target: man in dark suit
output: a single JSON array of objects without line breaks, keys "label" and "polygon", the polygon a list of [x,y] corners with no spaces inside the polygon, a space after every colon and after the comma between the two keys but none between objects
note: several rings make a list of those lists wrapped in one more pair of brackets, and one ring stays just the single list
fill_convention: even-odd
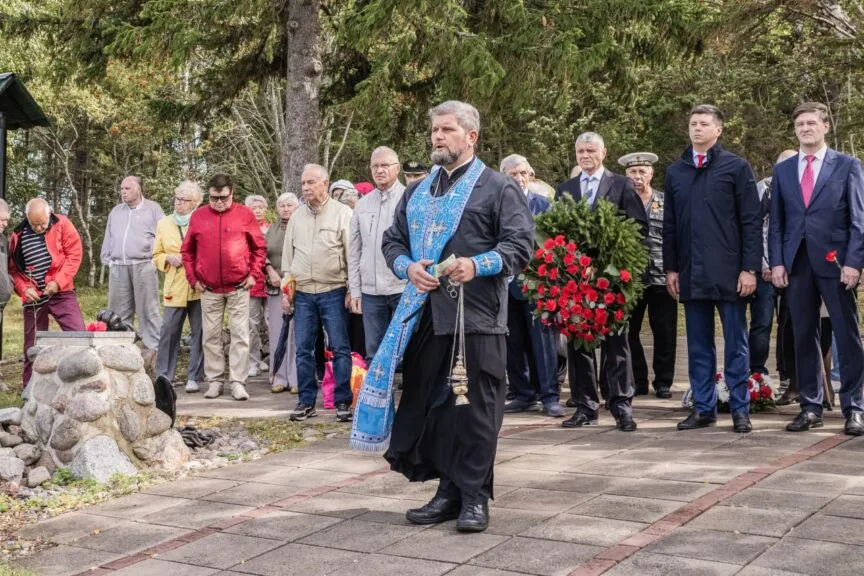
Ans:
[{"label": "man in dark suit", "polygon": [[[522,292],[517,272],[508,284],[507,374],[510,392],[515,396],[504,407],[504,413],[512,413],[541,410],[544,414],[554,417],[563,417],[565,413],[559,402],[560,398],[557,370],[558,361],[557,348],[557,335],[553,328],[543,325],[533,315],[533,307]],[[500,166],[500,172],[514,179],[525,195],[530,211],[535,215],[545,213],[550,207],[549,200],[528,190],[533,170],[525,157],[514,153],[503,159]]]},{"label": "man in dark suit", "polygon": [[[632,218],[643,226],[643,235],[647,236],[648,223],[646,213],[630,179],[605,169],[603,165],[607,152],[602,137],[594,132],[585,132],[576,139],[576,154],[581,174],[562,183],[557,187],[556,198],[566,193],[576,201],[586,200],[593,208],[599,199],[605,199],[618,207],[622,215]],[[601,366],[605,383],[605,396],[610,410],[616,419],[618,429],[624,431],[635,431],[636,425],[632,418],[631,403],[635,390],[628,336],[625,332],[619,335],[609,335],[602,347],[606,359]],[[594,353],[576,350],[568,346],[569,377],[572,397],[577,409],[573,416],[561,424],[568,428],[596,424],[599,401]]]},{"label": "man in dark suit", "polygon": [[684,303],[688,349],[688,370],[695,408],[688,418],[678,424],[679,431],[715,425],[717,419],[716,364],[714,309],[718,310],[723,326],[725,350],[724,372],[730,395],[729,400],[735,432],[746,433],[751,431],[747,382],[749,371],[749,355],[746,316],[746,299],[757,289],[756,273],[761,270],[763,218],[753,171],[744,159],[723,149],[718,143],[723,127],[723,116],[719,109],[710,105],[700,105],[691,110],[689,124],[691,145],[667,171],[664,189],[666,202],[663,231],[663,257],[669,293]]},{"label": "man in dark suit", "polygon": [[864,434],[864,351],[860,338],[855,294],[864,260],[864,172],[859,160],[827,148],[825,137],[830,129],[828,108],[820,103],[807,103],[798,106],[793,114],[795,132],[800,144],[799,154],[775,166],[772,183],[771,221],[769,231],[769,252],[773,283],[778,288],[786,288],[793,331],[801,412],[787,427],[788,431],[798,432],[822,426],[823,377],[820,354],[820,297],[828,309],[842,367],[840,396],[841,408],[846,419],[845,434],[859,436]]}]

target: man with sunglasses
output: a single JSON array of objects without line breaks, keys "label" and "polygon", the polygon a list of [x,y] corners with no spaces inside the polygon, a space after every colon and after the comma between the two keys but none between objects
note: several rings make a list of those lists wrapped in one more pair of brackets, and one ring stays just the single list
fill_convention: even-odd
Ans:
[{"label": "man with sunglasses", "polygon": [[[181,252],[188,283],[201,295],[202,322],[205,378],[209,386],[204,398],[215,398],[222,394],[223,381],[230,381],[232,398],[243,401],[250,398],[245,386],[249,371],[249,291],[263,273],[266,256],[266,244],[254,214],[249,208],[233,201],[233,181],[228,175],[216,174],[207,182],[209,204],[193,212]],[[226,375],[222,342],[223,318],[227,310],[231,339],[228,371]]]}]

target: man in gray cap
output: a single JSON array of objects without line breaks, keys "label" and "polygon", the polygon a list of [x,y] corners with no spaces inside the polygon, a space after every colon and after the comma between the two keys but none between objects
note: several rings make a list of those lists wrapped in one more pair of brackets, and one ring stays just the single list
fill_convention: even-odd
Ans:
[{"label": "man in gray cap", "polygon": [[428,167],[415,160],[408,160],[402,164],[402,172],[405,174],[406,186],[410,186],[413,183],[424,179],[429,173]]},{"label": "man in gray cap", "polygon": [[654,339],[653,354],[654,388],[657,398],[670,398],[674,373],[677,333],[677,302],[665,288],[666,279],[663,265],[662,240],[664,209],[664,192],[652,188],[653,166],[659,158],[651,152],[638,152],[622,156],[618,161],[625,169],[625,175],[633,181],[637,193],[645,209],[648,221],[649,264],[643,276],[645,291],[631,314],[629,337],[633,371],[637,395],[648,393],[648,365],[640,338],[640,331],[647,308],[649,322]]}]

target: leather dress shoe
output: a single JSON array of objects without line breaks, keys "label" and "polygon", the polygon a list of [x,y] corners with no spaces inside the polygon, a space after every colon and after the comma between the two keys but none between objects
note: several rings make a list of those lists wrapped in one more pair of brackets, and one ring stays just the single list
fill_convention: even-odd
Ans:
[{"label": "leather dress shoe", "polygon": [[458,501],[452,500],[439,496],[435,496],[426,504],[419,508],[408,510],[406,514],[407,520],[414,524],[422,525],[435,524],[458,518],[460,514],[461,505]]},{"label": "leather dress shoe", "polygon": [[456,527],[458,532],[481,532],[487,529],[489,521],[489,517],[488,502],[481,503],[464,503],[458,516]]},{"label": "leather dress shoe", "polygon": [[797,432],[806,431],[812,428],[818,428],[823,426],[824,424],[822,417],[803,409],[794,420],[786,426],[786,430],[792,432]]},{"label": "leather dress shoe", "polygon": [[672,397],[671,389],[669,386],[661,385],[656,388],[655,394],[657,398],[668,399]]},{"label": "leather dress shoe", "polygon": [[577,405],[576,401],[572,398],[568,398],[565,403],[565,406],[571,408],[575,408]]},{"label": "leather dress shoe", "polygon": [[647,384],[643,384],[645,385],[637,385],[634,394],[635,396],[646,395],[649,393],[649,389]]},{"label": "leather dress shoe", "polygon": [[695,410],[685,419],[677,424],[677,430],[689,430],[709,427],[715,425],[717,419],[715,415],[711,414],[704,414]]},{"label": "leather dress shoe", "polygon": [[616,428],[621,431],[630,432],[637,430],[637,424],[630,415],[624,415],[617,419]]},{"label": "leather dress shoe", "polygon": [[778,406],[784,406],[793,404],[798,402],[799,398],[798,393],[791,393],[788,389],[774,402]]},{"label": "leather dress shoe", "polygon": [[752,426],[748,412],[736,412],[732,414],[733,424],[733,431],[737,433],[748,433],[752,431]]},{"label": "leather dress shoe", "polygon": [[529,411],[538,411],[542,408],[537,400],[529,401],[517,399],[514,399],[507,402],[504,407],[504,413],[517,413]]},{"label": "leather dress shoe", "polygon": [[864,435],[864,415],[860,412],[852,412],[846,419],[846,423],[844,429],[844,433],[847,435],[856,436],[860,436]]},{"label": "leather dress shoe", "polygon": [[565,428],[572,428],[581,427],[584,425],[596,425],[598,422],[597,416],[591,417],[583,412],[577,411],[568,419],[563,421],[561,425]]}]

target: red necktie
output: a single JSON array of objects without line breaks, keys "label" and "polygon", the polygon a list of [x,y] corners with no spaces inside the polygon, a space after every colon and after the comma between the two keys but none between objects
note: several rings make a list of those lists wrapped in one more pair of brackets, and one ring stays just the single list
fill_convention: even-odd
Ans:
[{"label": "red necktie", "polygon": [[697,168],[703,168],[704,166],[706,155],[702,154],[697,154]]},{"label": "red necktie", "polygon": [[803,199],[805,207],[809,206],[810,201],[814,190],[815,184],[814,174],[812,164],[815,159],[815,155],[808,155],[804,157],[807,164],[804,170],[801,180],[801,187]]}]

